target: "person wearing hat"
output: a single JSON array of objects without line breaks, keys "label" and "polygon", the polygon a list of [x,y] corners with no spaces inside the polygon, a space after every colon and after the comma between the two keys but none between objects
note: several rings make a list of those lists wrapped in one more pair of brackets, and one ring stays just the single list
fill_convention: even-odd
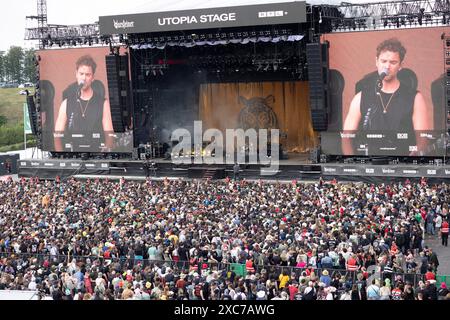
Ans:
[{"label": "person wearing hat", "polygon": [[438,291],[438,300],[445,300],[447,295],[450,293],[445,282],[442,282]]},{"label": "person wearing hat", "polygon": [[322,271],[322,275],[320,276],[319,281],[325,284],[325,287],[329,287],[331,283],[332,279],[329,275],[328,269],[327,271],[326,269]]},{"label": "person wearing hat", "polygon": [[267,300],[267,296],[265,291],[263,290],[259,290],[258,292],[257,290],[256,296],[256,300]]}]

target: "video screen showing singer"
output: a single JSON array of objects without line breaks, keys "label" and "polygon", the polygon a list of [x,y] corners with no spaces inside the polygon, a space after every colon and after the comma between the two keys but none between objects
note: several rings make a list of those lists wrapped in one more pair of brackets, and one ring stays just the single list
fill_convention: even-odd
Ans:
[{"label": "video screen showing singer", "polygon": [[113,133],[113,128],[109,102],[105,97],[105,90],[103,85],[99,80],[95,80],[95,73],[97,65],[93,58],[89,55],[83,55],[76,61],[75,70],[76,83],[68,87],[65,91],[63,100],[61,104],[55,126],[54,143],[55,141],[55,151],[71,151],[74,145],[81,146],[85,145],[88,149],[95,149],[99,151],[110,151],[113,146],[113,139],[108,133]]},{"label": "video screen showing singer", "polygon": [[[380,43],[377,47],[375,64],[377,69],[378,76],[370,80],[352,99],[349,110],[343,124],[343,133],[356,132],[374,132],[383,133],[383,139],[377,140],[364,139],[360,142],[366,144],[369,149],[372,143],[375,148],[383,145],[389,154],[390,147],[398,154],[407,154],[414,156],[426,154],[427,148],[427,140],[421,136],[420,132],[433,130],[432,112],[427,105],[422,94],[407,83],[399,80],[398,74],[402,69],[406,53],[406,49],[398,39],[392,38]],[[342,151],[344,155],[355,155],[352,139],[345,134],[342,137]],[[406,133],[407,140],[399,140],[393,135],[399,133]]]}]

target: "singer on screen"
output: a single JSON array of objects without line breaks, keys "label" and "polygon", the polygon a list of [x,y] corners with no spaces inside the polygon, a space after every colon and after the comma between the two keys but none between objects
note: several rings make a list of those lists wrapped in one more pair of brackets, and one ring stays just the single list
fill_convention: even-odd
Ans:
[{"label": "singer on screen", "polygon": [[[86,151],[107,151],[111,149],[113,141],[109,133],[113,133],[113,128],[109,102],[105,97],[103,85],[97,80],[95,80],[96,63],[90,55],[83,55],[76,62],[76,68],[75,72],[76,82],[68,88],[61,104],[55,126],[55,133],[54,135],[56,151],[70,151],[74,143],[79,147],[86,146]],[[95,82],[100,85],[94,86]]]},{"label": "singer on screen", "polygon": [[[382,42],[377,46],[375,63],[377,70],[378,76],[374,79],[353,97],[349,110],[343,125],[343,132],[369,131],[387,134],[395,132],[407,133],[409,141],[398,141],[394,139],[375,142],[364,141],[364,143],[384,143],[387,155],[390,151],[389,144],[395,145],[391,150],[395,150],[394,154],[422,155],[426,153],[427,145],[427,140],[421,137],[420,131],[433,130],[432,112],[427,105],[423,96],[420,92],[399,80],[398,75],[403,66],[406,50],[398,39],[392,38]],[[343,135],[342,142],[342,150],[344,155],[354,155],[352,140],[347,135]]]}]

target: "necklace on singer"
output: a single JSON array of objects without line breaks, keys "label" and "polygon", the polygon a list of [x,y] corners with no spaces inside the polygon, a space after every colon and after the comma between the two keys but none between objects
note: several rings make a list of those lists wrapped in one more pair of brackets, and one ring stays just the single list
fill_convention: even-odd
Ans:
[{"label": "necklace on singer", "polygon": [[380,99],[383,109],[383,113],[386,114],[389,106],[391,102],[391,101],[394,96],[396,92],[397,91],[394,91],[388,101],[386,105],[385,105],[381,94],[379,95]]},{"label": "necklace on singer", "polygon": [[81,113],[83,118],[85,118],[85,115],[91,99],[88,100],[86,104],[86,108],[85,106],[84,111],[83,109],[81,101],[81,99],[78,99],[78,100],[80,107]]}]

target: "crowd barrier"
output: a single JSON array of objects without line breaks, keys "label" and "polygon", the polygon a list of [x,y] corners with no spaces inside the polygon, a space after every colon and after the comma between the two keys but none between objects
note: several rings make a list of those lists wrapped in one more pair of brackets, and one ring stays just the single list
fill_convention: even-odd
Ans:
[{"label": "crowd barrier", "polygon": [[[54,265],[58,266],[62,263],[70,263],[74,258],[78,262],[90,263],[99,266],[105,263],[119,263],[122,270],[132,269],[137,264],[142,264],[142,266],[154,266],[170,268],[175,272],[193,273],[196,272],[200,273],[212,271],[225,272],[233,271],[237,275],[245,277],[249,273],[245,264],[233,263],[225,263],[221,262],[217,263],[192,263],[188,261],[160,260],[150,260],[137,256],[133,259],[126,257],[117,257],[107,258],[100,256],[53,255],[49,254],[18,253],[4,252],[0,252],[0,258],[12,258],[25,260],[37,259],[38,267],[42,267],[43,263],[47,261]],[[289,275],[295,274],[296,278],[300,277],[304,272],[308,273],[313,271],[316,276],[320,277],[325,269],[329,274],[332,279],[337,275],[345,277],[346,282],[353,283],[357,282],[357,276],[361,271],[354,271],[332,268],[300,268],[291,266],[275,265],[256,265],[252,266],[255,273],[259,273],[266,272],[268,275],[273,276],[277,279],[280,274],[285,272]],[[418,286],[419,281],[424,281],[424,275],[419,273],[380,273],[373,269],[369,274],[368,282],[374,279],[379,279],[383,281],[387,278],[391,278],[391,283],[394,283],[395,279],[401,278],[404,282],[409,281],[414,287]],[[436,279],[438,287],[442,281],[450,286],[450,276],[446,275],[437,275]]]}]

